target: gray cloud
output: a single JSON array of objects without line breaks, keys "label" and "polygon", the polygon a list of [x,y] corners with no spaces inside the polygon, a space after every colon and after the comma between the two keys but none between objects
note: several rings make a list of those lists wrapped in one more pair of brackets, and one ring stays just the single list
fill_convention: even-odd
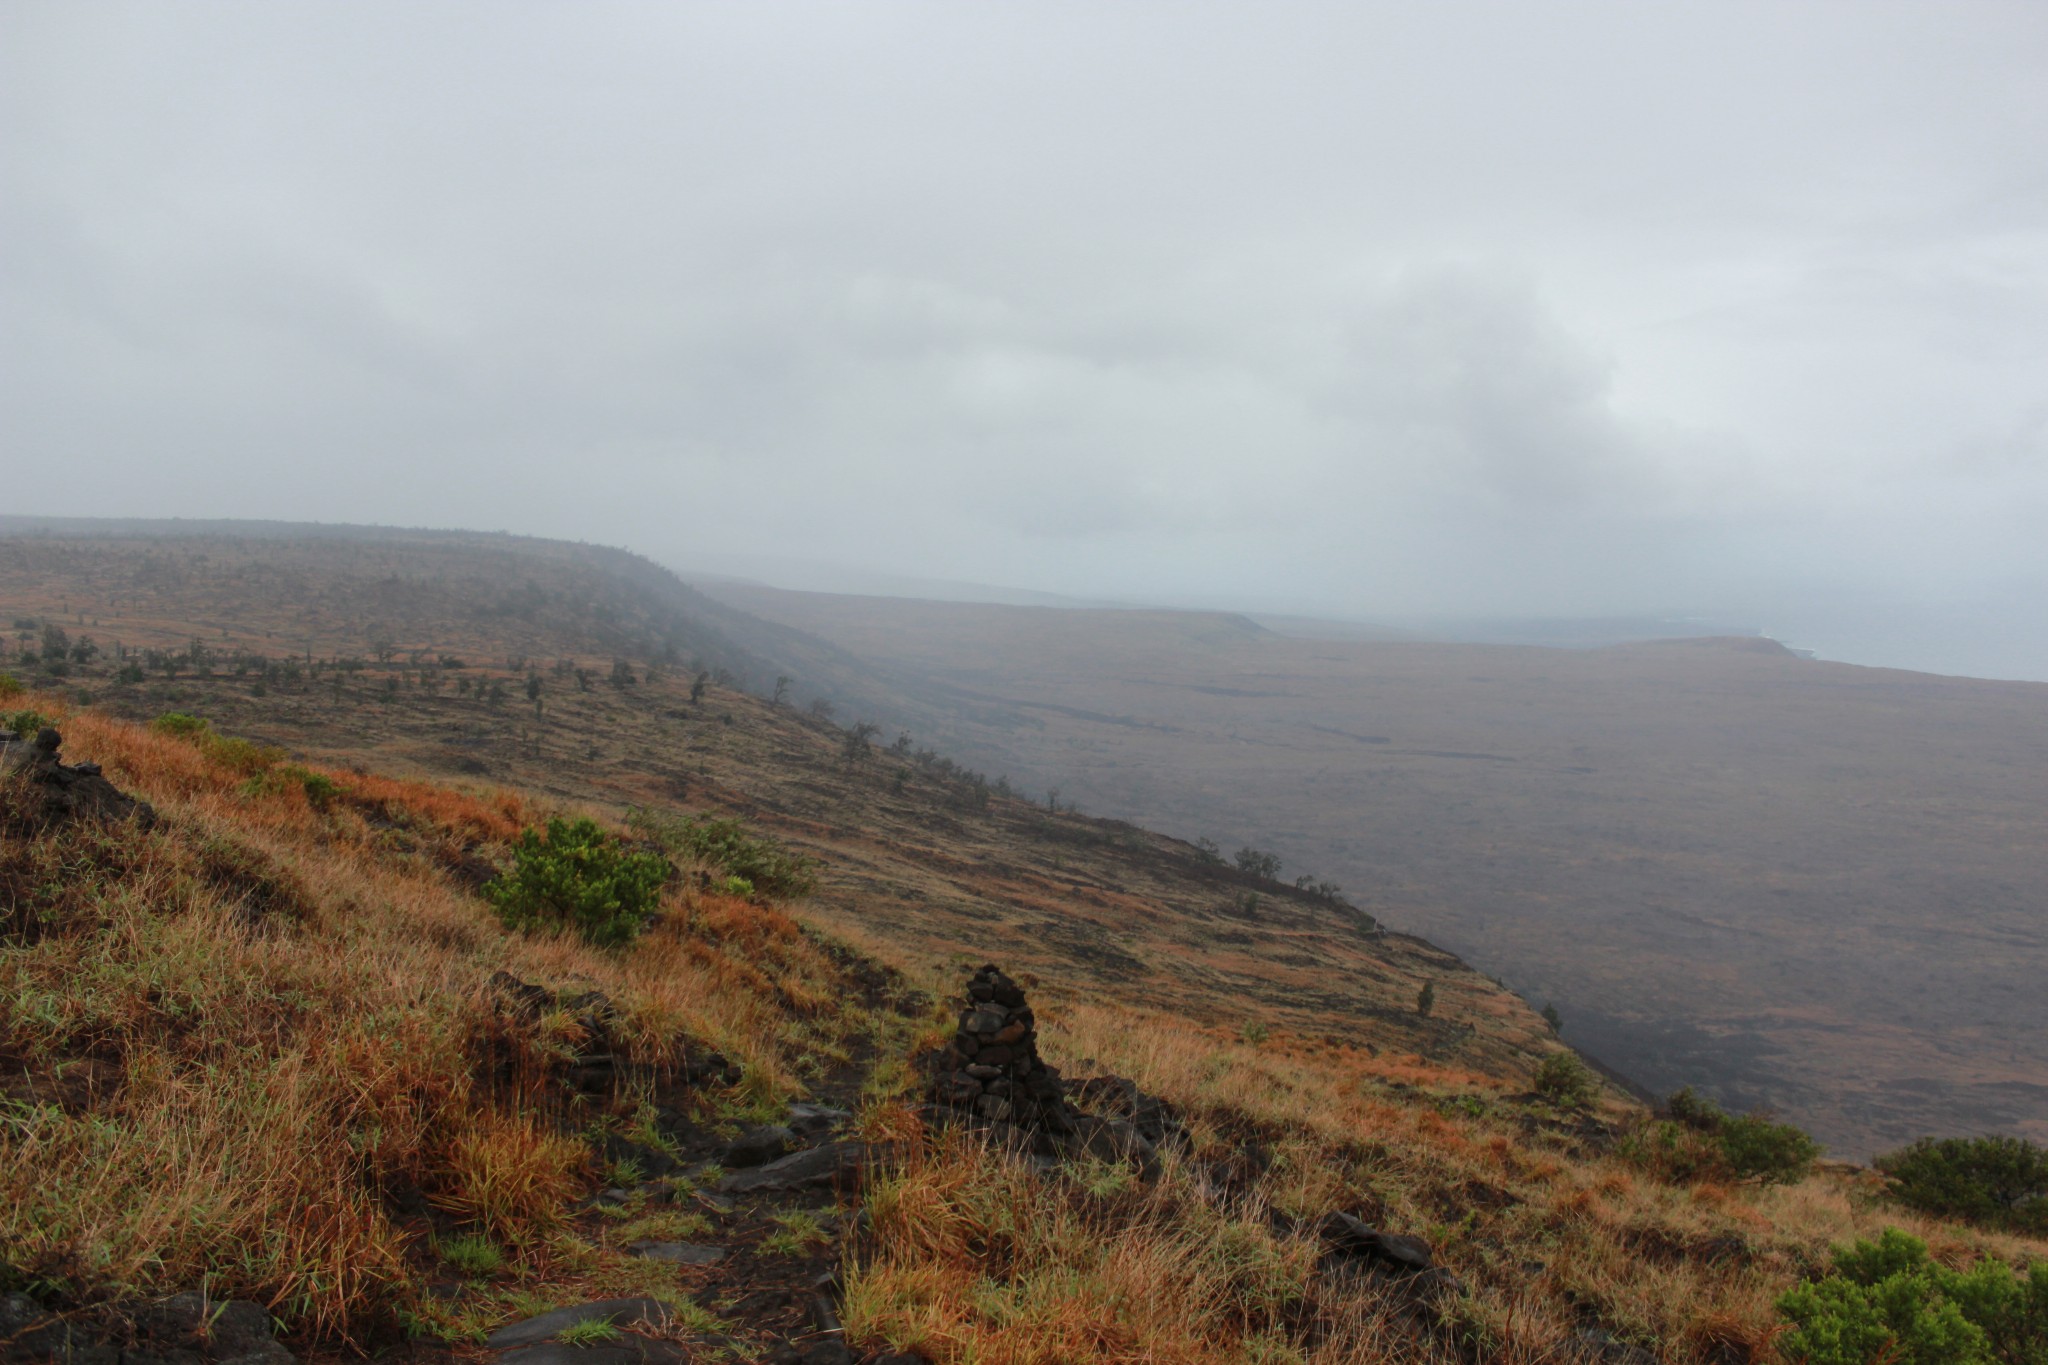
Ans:
[{"label": "gray cloud", "polygon": [[[11,7],[0,19],[0,454],[28,511],[301,517],[504,527],[622,542],[677,562],[808,560],[1088,594],[1295,607],[1360,615],[1671,610],[1778,613],[1824,635],[1830,603],[1905,600],[1946,612],[2048,587],[2048,483],[2038,377],[2048,345],[2048,92],[2037,71],[2048,15],[2031,4],[1857,6],[1579,4],[1425,9],[871,6],[493,8],[492,16],[412,6]],[[1886,659],[2048,674],[2048,645],[1993,658],[1904,646],[1891,634]]]}]

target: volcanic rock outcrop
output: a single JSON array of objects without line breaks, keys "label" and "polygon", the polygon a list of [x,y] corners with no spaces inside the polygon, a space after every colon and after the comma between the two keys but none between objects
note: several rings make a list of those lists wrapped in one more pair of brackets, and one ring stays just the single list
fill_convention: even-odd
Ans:
[{"label": "volcanic rock outcrop", "polygon": [[157,814],[149,804],[124,794],[103,776],[99,765],[91,761],[68,766],[58,759],[63,738],[55,728],[44,727],[31,742],[11,730],[0,730],[0,781],[10,784],[9,823],[22,823],[35,829],[80,815],[114,821],[133,819],[145,830],[157,824]]}]

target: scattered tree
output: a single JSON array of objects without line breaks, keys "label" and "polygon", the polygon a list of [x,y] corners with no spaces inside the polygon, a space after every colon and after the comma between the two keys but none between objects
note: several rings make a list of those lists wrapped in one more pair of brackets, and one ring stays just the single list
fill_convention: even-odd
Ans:
[{"label": "scattered tree", "polygon": [[870,739],[879,730],[876,725],[864,721],[856,724],[846,731],[842,746],[842,757],[849,769],[871,760],[872,754]]},{"label": "scattered tree", "polygon": [[1233,861],[1238,870],[1252,876],[1267,880],[1278,880],[1282,867],[1282,861],[1278,855],[1245,845],[1233,857]]},{"label": "scattered tree", "polygon": [[1433,982],[1425,982],[1418,995],[1416,1008],[1418,1016],[1428,1018],[1432,1013],[1436,996]]}]

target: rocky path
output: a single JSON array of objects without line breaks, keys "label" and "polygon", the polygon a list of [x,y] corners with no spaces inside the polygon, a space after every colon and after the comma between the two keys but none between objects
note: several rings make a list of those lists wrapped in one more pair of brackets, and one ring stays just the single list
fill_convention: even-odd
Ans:
[{"label": "rocky path", "polygon": [[[738,1123],[702,1114],[701,1092],[674,1095],[649,1142],[611,1135],[600,1152],[615,1180],[579,1211],[574,1228],[588,1244],[671,1267],[678,1295],[597,1300],[502,1324],[485,1338],[482,1351],[460,1353],[496,1365],[674,1365],[697,1361],[759,1361],[769,1365],[917,1365],[916,1355],[857,1356],[849,1347],[838,1314],[841,1267],[859,1216],[861,1185],[877,1155],[855,1132],[858,1110],[878,1059],[903,1048],[905,1039],[864,1043],[767,1122]],[[853,963],[851,974],[867,1008],[892,1035],[922,1016],[924,1004],[867,963]],[[683,1084],[739,1079],[714,1056]]]}]

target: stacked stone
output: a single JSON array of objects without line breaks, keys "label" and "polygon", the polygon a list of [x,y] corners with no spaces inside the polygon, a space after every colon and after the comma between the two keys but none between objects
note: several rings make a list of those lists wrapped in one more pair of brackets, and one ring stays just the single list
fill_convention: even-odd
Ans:
[{"label": "stacked stone", "polygon": [[45,727],[30,743],[11,730],[0,730],[0,779],[16,778],[26,783],[24,809],[9,811],[0,824],[19,824],[32,829],[80,815],[110,820],[134,820],[145,830],[153,827],[158,819],[153,807],[116,789],[103,775],[99,765],[90,761],[69,766],[60,761],[61,735],[56,729]]},{"label": "stacked stone", "polygon": [[1064,1100],[1057,1071],[1038,1058],[1034,1017],[1020,987],[994,965],[985,965],[970,979],[959,1027],[936,1068],[933,1099],[942,1106],[968,1112],[982,1119],[1059,1133],[1072,1131],[1072,1114]]}]

